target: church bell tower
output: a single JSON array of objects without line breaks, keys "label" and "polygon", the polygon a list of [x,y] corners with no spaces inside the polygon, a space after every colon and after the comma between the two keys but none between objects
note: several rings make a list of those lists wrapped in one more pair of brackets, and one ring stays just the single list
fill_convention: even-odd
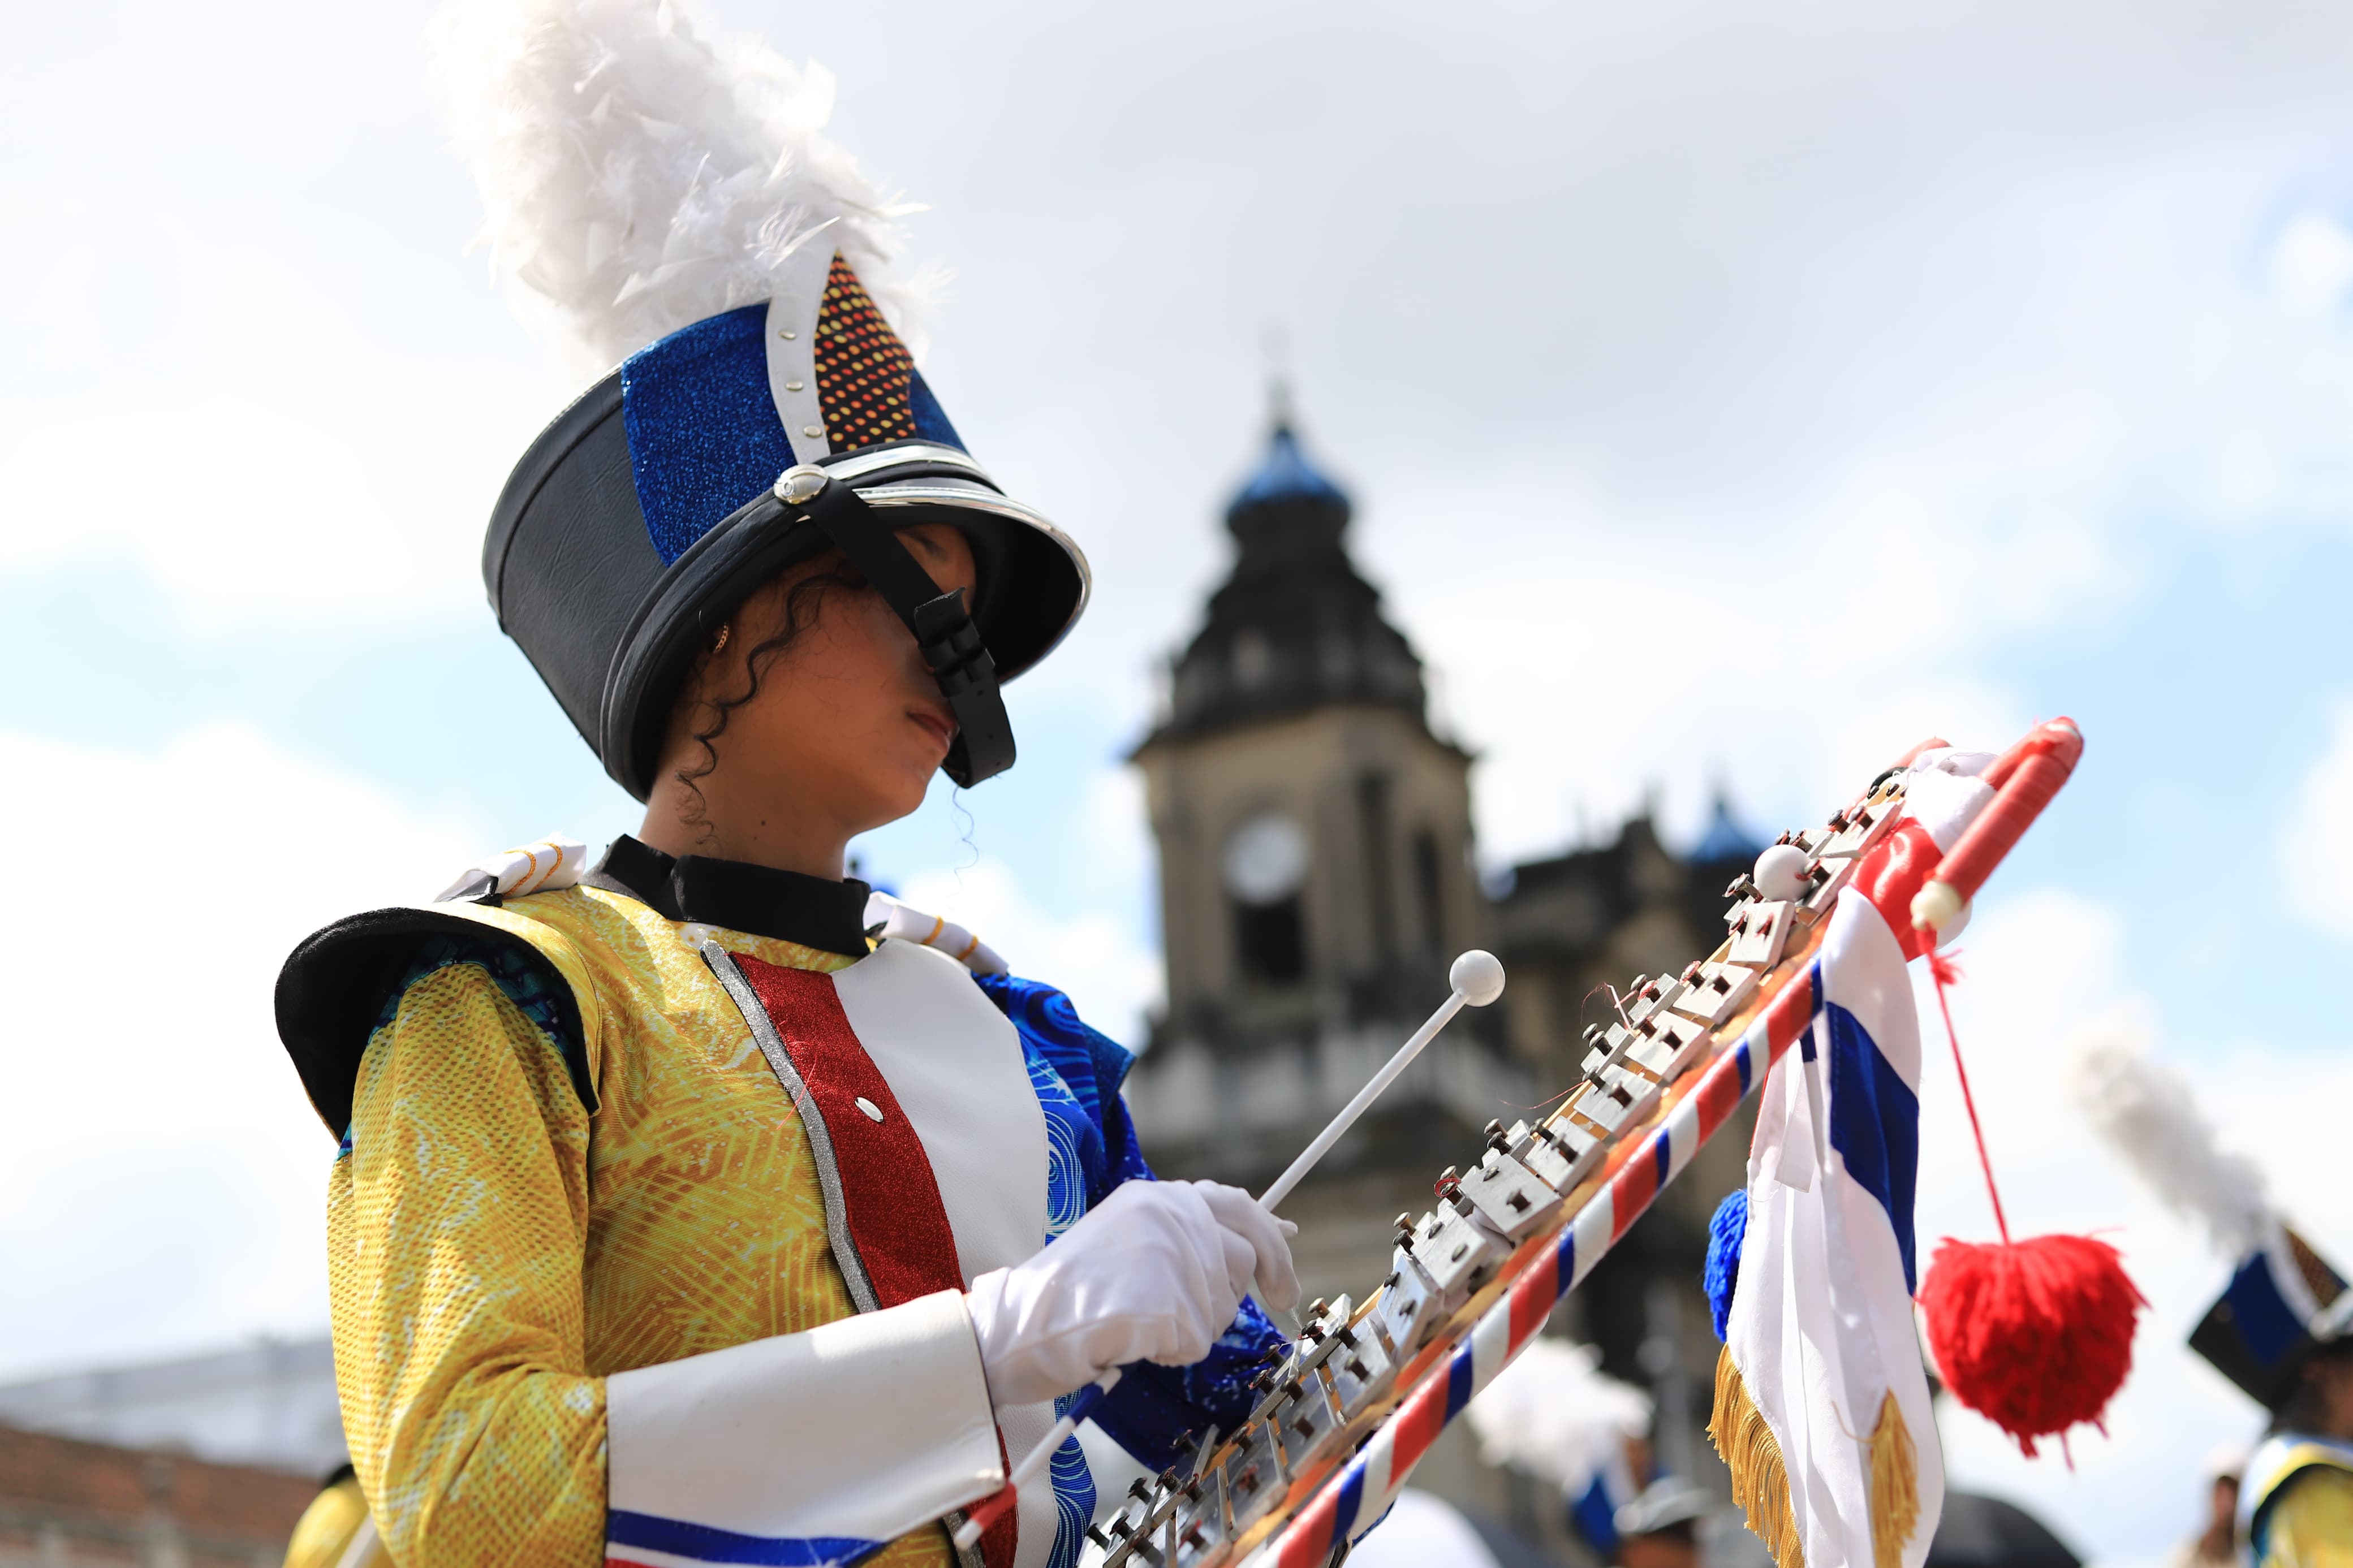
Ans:
[{"label": "church bell tower", "polygon": [[[1723,882],[1757,855],[1719,806],[1717,829],[1689,860],[1664,848],[1646,815],[1629,821],[1612,838],[1517,867],[1492,900],[1473,872],[1469,752],[1430,724],[1423,664],[1347,553],[1350,499],[1309,457],[1279,396],[1261,458],[1225,510],[1234,559],[1195,637],[1171,662],[1164,711],[1135,752],[1158,850],[1167,1004],[1126,1084],[1126,1098],[1159,1173],[1263,1189],[1446,994],[1449,961],[1465,947],[1491,948],[1509,972],[1501,1005],[1460,1015],[1282,1206],[1306,1293],[1361,1298],[1388,1272],[1392,1215],[1426,1212],[1440,1169],[1476,1155],[1488,1120],[1514,1121],[1575,1079],[1595,1015],[1635,972],[1678,969],[1720,940]],[[1745,1142],[1736,1131],[1720,1138],[1633,1228],[1555,1320],[1599,1346],[1612,1374],[1651,1383],[1661,1405],[1660,1447],[1681,1474],[1700,1474],[1715,1344],[1698,1283],[1715,1199],[1745,1178]],[[1416,1483],[1493,1512],[1504,1500],[1460,1426],[1424,1460]]]},{"label": "church bell tower", "polygon": [[[1162,1169],[1255,1185],[1272,1176],[1447,993],[1446,967],[1458,951],[1485,944],[1488,911],[1473,870],[1468,752],[1430,727],[1422,663],[1346,552],[1349,497],[1309,459],[1279,395],[1263,453],[1225,511],[1235,560],[1198,632],[1171,665],[1165,713],[1136,752],[1158,849],[1168,1004],[1131,1087],[1131,1100]],[[1469,1014],[1331,1157],[1329,1184],[1356,1184],[1388,1168],[1422,1194],[1439,1166],[1470,1146],[1515,1071],[1481,1035],[1490,1020]],[[1375,1250],[1385,1247],[1391,1206],[1357,1224]],[[1364,1191],[1347,1208],[1375,1208],[1389,1197]]]}]

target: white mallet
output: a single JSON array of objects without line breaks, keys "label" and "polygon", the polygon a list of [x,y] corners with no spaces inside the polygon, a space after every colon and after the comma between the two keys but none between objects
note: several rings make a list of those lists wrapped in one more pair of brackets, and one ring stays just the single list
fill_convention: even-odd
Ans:
[{"label": "white mallet", "polygon": [[[1492,953],[1472,949],[1459,955],[1448,971],[1451,994],[1256,1201],[1270,1214],[1465,1005],[1484,1007],[1498,999],[1504,987],[1504,968]],[[1012,1506],[1019,1489],[1044,1470],[1055,1450],[1099,1407],[1122,1373],[1116,1366],[1081,1393],[1069,1410],[1009,1473],[1005,1488],[974,1506],[952,1535],[959,1550],[971,1550],[991,1524]]]},{"label": "white mallet", "polygon": [[1271,1214],[1323,1157],[1464,1005],[1486,1006],[1497,999],[1504,988],[1504,972],[1498,959],[1483,950],[1471,950],[1458,956],[1449,970],[1451,994],[1259,1198],[1260,1205]]}]

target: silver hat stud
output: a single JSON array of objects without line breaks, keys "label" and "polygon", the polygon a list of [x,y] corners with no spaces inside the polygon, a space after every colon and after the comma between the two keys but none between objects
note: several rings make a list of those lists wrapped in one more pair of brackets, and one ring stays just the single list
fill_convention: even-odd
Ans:
[{"label": "silver hat stud", "polygon": [[828,482],[828,478],[823,469],[813,465],[803,464],[786,470],[776,482],[774,488],[776,497],[789,504],[801,504],[814,499]]}]

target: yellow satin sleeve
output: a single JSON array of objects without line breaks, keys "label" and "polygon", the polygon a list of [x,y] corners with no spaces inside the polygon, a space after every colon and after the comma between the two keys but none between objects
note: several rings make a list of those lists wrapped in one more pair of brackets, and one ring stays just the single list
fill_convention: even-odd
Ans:
[{"label": "yellow satin sleeve", "polygon": [[367,1047],[355,1088],[351,1152],[336,1160],[328,1196],[331,1289],[340,1397],[354,1467],[393,1559],[446,1568],[519,1563],[591,1568],[604,1561],[606,1416],[603,1382],[586,1371],[583,1275],[588,1222],[588,1123],[557,1049],[476,963],[459,963],[418,979]]},{"label": "yellow satin sleeve", "polygon": [[2353,1568],[2353,1473],[2316,1466],[2289,1481],[2284,1495],[2272,1504],[2268,1517],[2265,1556],[2258,1568]]}]

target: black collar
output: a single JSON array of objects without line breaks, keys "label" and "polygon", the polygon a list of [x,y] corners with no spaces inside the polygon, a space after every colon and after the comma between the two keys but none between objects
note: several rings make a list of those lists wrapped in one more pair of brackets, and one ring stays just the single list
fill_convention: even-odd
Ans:
[{"label": "black collar", "polygon": [[863,925],[870,885],[856,879],[833,880],[742,862],[696,856],[673,858],[623,834],[583,882],[637,900],[670,921],[697,922],[785,941],[846,956],[863,957],[869,950]]}]

